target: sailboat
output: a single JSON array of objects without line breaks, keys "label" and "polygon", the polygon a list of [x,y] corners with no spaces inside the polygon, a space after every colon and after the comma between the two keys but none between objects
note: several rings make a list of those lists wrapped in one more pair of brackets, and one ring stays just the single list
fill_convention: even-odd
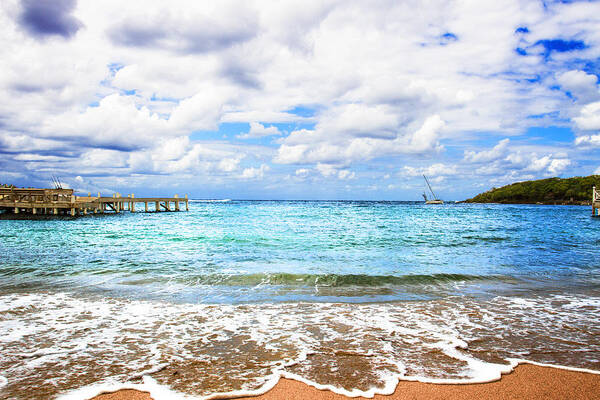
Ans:
[{"label": "sailboat", "polygon": [[428,199],[426,194],[425,191],[422,195],[425,201],[425,204],[444,204],[443,200],[437,198],[437,197],[433,191],[429,182],[425,175],[423,175],[423,176],[428,187],[433,197],[433,199]]}]

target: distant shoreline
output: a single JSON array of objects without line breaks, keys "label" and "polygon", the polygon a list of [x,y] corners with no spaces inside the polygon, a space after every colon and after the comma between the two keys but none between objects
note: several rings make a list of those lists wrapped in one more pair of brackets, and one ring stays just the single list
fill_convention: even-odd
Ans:
[{"label": "distant shoreline", "polygon": [[600,187],[600,175],[592,175],[587,177],[557,178],[552,178],[519,182],[514,183],[498,188],[493,188],[464,201],[466,203],[527,204],[564,205],[592,205],[592,187]]},{"label": "distant shoreline", "polygon": [[458,202],[461,204],[487,204],[510,205],[545,205],[552,206],[556,205],[569,206],[591,206],[591,202],[494,202],[490,201],[486,202],[474,201],[468,201],[466,200]]}]

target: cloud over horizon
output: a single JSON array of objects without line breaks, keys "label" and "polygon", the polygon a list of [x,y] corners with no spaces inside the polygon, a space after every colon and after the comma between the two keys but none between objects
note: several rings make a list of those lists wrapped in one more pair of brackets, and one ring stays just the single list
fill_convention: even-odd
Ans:
[{"label": "cloud over horizon", "polygon": [[591,174],[600,166],[600,2],[575,2],[487,1],[459,3],[437,0],[427,5],[417,1],[308,1],[304,2],[170,1],[93,2],[89,0],[31,1],[6,0],[0,7],[0,29],[2,33],[0,93],[0,180],[26,185],[44,185],[53,174],[81,190],[176,187],[201,196],[259,198],[418,198],[423,174],[431,175],[445,197],[462,199],[487,187],[524,179]]}]

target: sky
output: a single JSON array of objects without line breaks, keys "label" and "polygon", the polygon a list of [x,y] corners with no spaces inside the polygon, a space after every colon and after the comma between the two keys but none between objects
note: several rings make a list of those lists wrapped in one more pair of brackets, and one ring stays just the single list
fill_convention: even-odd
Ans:
[{"label": "sky", "polygon": [[138,195],[188,194],[193,198],[418,200],[424,189],[422,174],[427,175],[440,198],[458,201],[495,187],[522,180],[600,174],[600,2],[488,0],[259,1],[3,0],[0,4],[0,182],[30,187],[52,187],[52,176],[81,193],[134,193]]}]

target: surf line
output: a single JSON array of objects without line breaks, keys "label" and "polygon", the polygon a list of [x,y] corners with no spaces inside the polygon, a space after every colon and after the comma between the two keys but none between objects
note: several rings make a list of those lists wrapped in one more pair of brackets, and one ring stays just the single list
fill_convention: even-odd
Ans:
[{"label": "surf line", "polygon": [[[147,392],[156,400],[188,400],[192,399],[203,400],[232,399],[243,397],[250,397],[259,396],[266,393],[275,387],[281,378],[297,381],[320,390],[327,390],[350,398],[359,397],[372,398],[376,395],[392,395],[400,381],[415,381],[425,383],[462,385],[493,382],[500,380],[502,376],[511,372],[519,365],[526,364],[578,372],[600,375],[600,371],[582,368],[542,363],[524,359],[507,358],[508,365],[479,362],[486,365],[490,371],[486,377],[467,379],[438,379],[416,376],[412,377],[399,374],[390,374],[386,380],[383,388],[372,388],[366,391],[355,389],[351,391],[331,385],[320,384],[293,373],[282,371],[275,371],[264,385],[255,390],[243,390],[211,394],[204,396],[192,396],[175,391],[164,385],[159,384],[156,380],[147,375],[143,376],[143,384],[110,383],[99,385],[92,385],[70,391],[58,397],[59,400],[73,400],[90,399],[101,394],[115,392],[119,390],[130,389]],[[291,366],[299,361],[294,361],[284,366]],[[0,388],[3,383],[0,375]]]}]

